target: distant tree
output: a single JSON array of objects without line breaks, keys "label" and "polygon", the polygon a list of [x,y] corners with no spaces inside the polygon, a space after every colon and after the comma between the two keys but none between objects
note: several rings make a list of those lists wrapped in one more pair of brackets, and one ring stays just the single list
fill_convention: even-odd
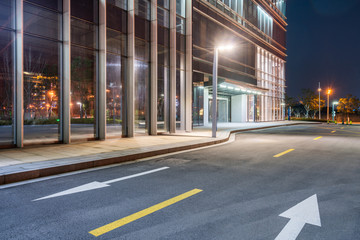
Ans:
[{"label": "distant tree", "polygon": [[297,99],[286,94],[285,95],[285,101],[286,107],[292,107],[298,104],[297,100],[295,100]]},{"label": "distant tree", "polygon": [[341,113],[343,113],[343,119],[344,121],[346,116],[348,122],[350,119],[349,114],[353,113],[359,109],[360,105],[360,101],[357,97],[353,96],[350,94],[349,94],[344,98],[340,98],[337,106],[337,110]]},{"label": "distant tree", "polygon": [[[299,101],[304,107],[306,114],[305,112],[305,117],[309,119],[309,115],[310,111],[313,111],[313,115],[312,117],[314,118],[319,108],[319,100],[317,95],[313,90],[306,88],[308,89],[302,89],[302,92],[300,98],[299,96]],[[323,107],[325,104],[325,100],[321,99],[320,100],[320,107]]]}]

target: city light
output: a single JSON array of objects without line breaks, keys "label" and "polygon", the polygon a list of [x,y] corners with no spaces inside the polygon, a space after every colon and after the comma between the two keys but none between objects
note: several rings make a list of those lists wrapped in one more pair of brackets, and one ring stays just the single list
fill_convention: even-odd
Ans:
[{"label": "city light", "polygon": [[235,47],[232,45],[222,45],[224,46],[220,46],[216,47],[217,49],[221,51],[224,50],[231,50]]}]

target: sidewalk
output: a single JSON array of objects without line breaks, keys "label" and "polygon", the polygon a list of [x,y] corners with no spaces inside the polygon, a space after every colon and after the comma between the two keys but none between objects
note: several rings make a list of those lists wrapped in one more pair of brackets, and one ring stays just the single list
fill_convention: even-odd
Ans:
[{"label": "sidewalk", "polygon": [[4,149],[0,150],[0,184],[6,184],[36,178],[107,165],[170,153],[202,147],[220,143],[228,141],[231,133],[259,129],[275,127],[287,125],[308,124],[315,124],[310,122],[284,121],[279,122],[251,123],[218,123],[218,129],[217,138],[211,138],[211,125],[207,126],[195,127],[193,132],[187,133],[166,134],[155,136],[137,136],[133,138],[110,139],[105,141],[95,141],[80,143],[75,143],[67,145],[62,144],[35,146],[31,146],[20,149]]}]

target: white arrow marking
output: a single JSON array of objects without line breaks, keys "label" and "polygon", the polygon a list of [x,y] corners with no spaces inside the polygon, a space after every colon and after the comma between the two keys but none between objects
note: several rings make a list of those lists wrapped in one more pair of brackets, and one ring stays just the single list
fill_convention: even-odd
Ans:
[{"label": "white arrow marking", "polygon": [[275,239],[276,240],[295,240],[300,233],[302,229],[306,223],[314,225],[321,227],[321,223],[319,210],[318,205],[317,195],[316,194],[312,196],[299,203],[293,207],[279,215],[279,216],[291,219]]},{"label": "white arrow marking", "polygon": [[103,182],[98,182],[96,181],[86,184],[73,188],[60,192],[50,195],[40,198],[31,201],[36,201],[51,198],[67,195],[81,192],[102,188],[111,186],[108,184],[112,183],[129,179],[141,176],[160,171],[170,168],[168,167],[161,167],[163,168],[159,168],[144,172],[127,176],[107,181]]}]

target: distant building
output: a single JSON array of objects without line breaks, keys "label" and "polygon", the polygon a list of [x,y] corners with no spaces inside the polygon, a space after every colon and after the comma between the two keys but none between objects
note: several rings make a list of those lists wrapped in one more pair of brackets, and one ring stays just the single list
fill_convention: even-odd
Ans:
[{"label": "distant building", "polygon": [[286,54],[286,33],[285,0],[104,0],[1,0],[0,8],[0,146],[22,146],[29,143],[60,142],[67,143],[77,140],[102,139],[116,137],[132,137],[137,134],[155,134],[162,132],[191,131],[193,126],[210,124],[211,120],[213,51],[215,46],[231,44],[235,46],[233,50],[220,52],[218,78],[218,122],[276,121],[284,119],[285,66]]}]

